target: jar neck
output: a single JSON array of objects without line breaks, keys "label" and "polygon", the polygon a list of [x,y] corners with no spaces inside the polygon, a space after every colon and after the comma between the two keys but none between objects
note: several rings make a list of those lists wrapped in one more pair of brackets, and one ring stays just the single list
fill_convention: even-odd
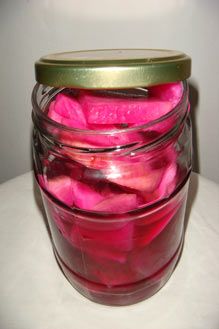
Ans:
[{"label": "jar neck", "polygon": [[177,134],[183,125],[189,113],[188,88],[187,81],[183,81],[183,95],[178,105],[165,115],[158,119],[146,124],[127,128],[110,130],[85,130],[73,128],[69,128],[58,123],[50,119],[47,115],[47,110],[50,103],[57,94],[65,90],[65,88],[55,88],[36,84],[32,94],[32,103],[33,107],[32,116],[33,122],[35,127],[45,140],[52,145],[70,148],[79,152],[110,152],[114,151],[119,152],[131,152],[135,150],[148,148],[152,149],[162,142],[166,142],[176,134]]}]

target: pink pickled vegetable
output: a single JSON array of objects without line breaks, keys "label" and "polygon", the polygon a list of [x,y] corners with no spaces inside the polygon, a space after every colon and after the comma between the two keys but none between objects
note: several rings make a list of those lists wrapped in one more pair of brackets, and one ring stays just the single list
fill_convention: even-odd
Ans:
[{"label": "pink pickled vegetable", "polygon": [[[57,122],[68,127],[73,128],[96,130],[117,130],[122,128],[121,124],[126,124],[129,126],[145,124],[161,117],[169,112],[181,99],[183,88],[181,83],[174,83],[165,85],[149,87],[149,97],[140,99],[98,96],[95,95],[90,92],[82,92],[79,101],[73,97],[61,93],[56,96],[55,100],[51,102],[48,113],[48,117]],[[138,132],[104,134],[88,135],[84,135],[83,141],[79,136],[63,131],[60,136],[60,139],[63,143],[80,147],[104,147],[124,145],[131,143],[144,141],[143,135]],[[175,118],[170,118],[155,125],[153,129],[158,133],[164,133],[173,127],[175,123]]]},{"label": "pink pickled vegetable", "polygon": [[173,108],[174,107],[179,103],[183,94],[183,86],[181,82],[176,82],[174,83],[170,83],[157,86],[153,86],[149,88],[150,95],[153,97],[155,97],[162,101],[166,101],[171,103]]},{"label": "pink pickled vegetable", "polygon": [[170,195],[174,190],[176,186],[176,182],[177,166],[175,162],[173,162],[166,168],[157,192],[158,192],[160,198]]},{"label": "pink pickled vegetable", "polygon": [[59,176],[55,178],[51,179],[46,179],[48,180],[43,179],[41,175],[39,175],[41,184],[42,186],[42,181],[44,181],[44,188],[48,190],[51,194],[68,206],[72,206],[74,203],[78,207],[83,209],[92,210],[94,206],[98,203],[103,200],[104,197],[85,184],[81,182],[74,180],[67,176]]},{"label": "pink pickled vegetable", "polygon": [[102,201],[104,198],[101,194],[95,191],[95,190],[91,188],[87,185],[81,182],[74,180],[72,183],[74,199],[74,204],[78,207],[82,209],[91,210],[95,207],[95,205]]},{"label": "pink pickled vegetable", "polygon": [[140,123],[142,122],[147,123],[154,120],[159,118],[167,113],[171,110],[171,103],[167,101],[161,101],[158,99],[135,99],[137,100],[129,99],[124,99],[108,97],[94,96],[90,94],[83,93],[83,94],[80,98],[80,102],[86,114],[87,119],[89,124],[119,124],[124,123],[128,124],[133,123]]},{"label": "pink pickled vegetable", "polygon": [[58,122],[58,123],[62,124],[62,120],[63,118],[60,114],[55,111],[55,101],[52,101],[50,104],[48,113],[48,117],[54,121]]},{"label": "pink pickled vegetable", "polygon": [[136,194],[127,194],[123,193],[125,194],[120,194],[112,196],[106,198],[102,201],[95,205],[94,210],[99,211],[105,211],[109,212],[120,213],[128,211],[137,208],[138,204]]},{"label": "pink pickled vegetable", "polygon": [[87,125],[84,113],[82,108],[78,101],[72,97],[59,93],[54,102],[53,100],[50,105],[48,113],[48,117],[57,122],[67,126],[68,127],[72,127],[76,128],[85,129],[87,128]]},{"label": "pink pickled vegetable", "polygon": [[48,180],[47,179],[46,185],[45,183],[47,189],[51,194],[64,203],[69,206],[71,206],[73,203],[74,197],[72,185],[72,180],[70,177],[66,176],[58,176],[58,177]]},{"label": "pink pickled vegetable", "polygon": [[82,248],[87,250],[87,252],[91,252],[95,254],[97,249],[103,249],[98,254],[102,253],[103,257],[106,253],[114,250],[117,251],[126,251],[131,250],[133,242],[133,231],[134,229],[133,222],[125,222],[122,226],[113,228],[113,225],[109,226],[109,230],[96,230],[96,225],[94,221],[93,228],[87,229],[83,226],[78,225],[77,227],[74,227],[71,233],[72,243],[76,244],[80,243]]},{"label": "pink pickled vegetable", "polygon": [[59,200],[69,206],[75,205],[76,207],[87,210],[99,211],[118,212],[124,212],[136,208],[138,204],[136,194],[113,194],[111,190],[107,194],[109,195],[102,195],[87,185],[81,182],[74,180],[67,176],[59,176],[55,178],[46,180],[40,175],[39,177],[40,184]]},{"label": "pink pickled vegetable", "polygon": [[[104,129],[108,130],[116,129],[115,124],[139,124],[148,123],[161,117],[170,111],[175,106],[179,103],[183,93],[183,87],[181,82],[177,82],[156,86],[149,87],[149,98],[142,99],[122,98],[117,98],[102,96],[96,96],[91,93],[83,92],[79,98],[80,104],[75,98],[61,93],[57,95],[56,100],[51,102],[48,113],[48,117],[57,122],[73,128],[100,130]],[[89,125],[88,127],[84,112],[85,112]],[[118,134],[114,136],[118,139]],[[99,136],[104,139],[105,136]]]},{"label": "pink pickled vegetable", "polygon": [[109,212],[120,213],[128,211],[137,208],[138,204],[137,198],[135,194],[128,194],[124,193],[120,194],[113,194],[112,191],[109,191],[109,196],[100,194],[93,189],[87,185],[81,182],[73,181],[72,185],[74,194],[74,202],[77,207],[88,210],[97,211]]}]

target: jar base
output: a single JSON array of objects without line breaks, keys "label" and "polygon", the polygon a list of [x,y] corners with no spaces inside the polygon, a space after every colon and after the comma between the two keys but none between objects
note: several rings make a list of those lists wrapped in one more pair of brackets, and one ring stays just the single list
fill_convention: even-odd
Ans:
[{"label": "jar base", "polygon": [[116,306],[125,306],[134,304],[142,301],[149,298],[160,290],[166,283],[170,277],[173,271],[177,264],[181,254],[183,245],[183,238],[180,244],[172,258],[167,262],[163,268],[150,277],[134,283],[119,286],[109,287],[104,285],[89,281],[81,277],[68,268],[63,262],[60,258],[55,249],[54,250],[55,256],[58,263],[61,269],[68,280],[75,289],[81,294],[93,302],[105,305]]}]

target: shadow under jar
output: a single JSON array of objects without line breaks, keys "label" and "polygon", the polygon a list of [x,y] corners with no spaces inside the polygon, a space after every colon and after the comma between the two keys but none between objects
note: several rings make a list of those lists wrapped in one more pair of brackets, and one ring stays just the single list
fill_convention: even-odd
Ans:
[{"label": "shadow under jar", "polygon": [[191,170],[191,125],[189,111],[187,79],[190,74],[191,59],[183,53],[165,50],[124,50],[120,49],[64,53],[44,57],[36,63],[36,78],[38,82],[33,91],[33,111],[32,116],[34,124],[33,145],[34,168],[36,179],[39,184],[50,227],[55,256],[67,279],[83,295],[95,302],[110,305],[129,305],[150,297],[164,285],[173,271],[181,252],[184,233],[184,218],[189,178]]}]

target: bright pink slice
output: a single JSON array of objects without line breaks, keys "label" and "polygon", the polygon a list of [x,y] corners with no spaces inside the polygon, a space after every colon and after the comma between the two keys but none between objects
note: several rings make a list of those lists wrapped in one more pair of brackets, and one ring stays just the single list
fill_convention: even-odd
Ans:
[{"label": "bright pink slice", "polygon": [[55,101],[52,101],[50,104],[48,114],[47,114],[49,118],[53,120],[54,121],[58,122],[58,123],[62,124],[62,121],[63,117],[55,111]]},{"label": "bright pink slice", "polygon": [[71,97],[61,93],[59,94],[58,94],[55,100],[51,102],[48,113],[48,117],[57,122],[67,126],[68,127],[76,128],[85,129],[87,128],[87,124],[85,116],[83,110],[81,106],[77,100]]},{"label": "bright pink slice", "polygon": [[58,176],[58,177],[51,179],[47,180],[45,183],[47,189],[51,194],[64,203],[69,206],[73,205],[74,197],[72,185],[72,180],[70,177],[64,176]]},{"label": "bright pink slice", "polygon": [[69,206],[72,206],[73,204],[79,208],[88,210],[92,210],[97,203],[101,202],[105,198],[87,185],[81,182],[75,180],[67,176],[59,176],[55,178],[46,180],[40,175],[39,180],[42,186],[43,187],[48,190],[51,194],[64,203]]},{"label": "bright pink slice", "polygon": [[169,196],[174,190],[176,186],[177,165],[177,164],[174,162],[167,166],[163,175],[162,180],[157,191],[159,195],[160,198]]},{"label": "bright pink slice", "polygon": [[172,106],[173,107],[174,107],[178,104],[182,97],[183,93],[183,86],[181,82],[174,82],[176,83],[161,84],[163,85],[154,86],[149,88],[149,95],[152,95],[150,96],[155,97],[162,101],[164,101],[171,102]]},{"label": "bright pink slice", "polygon": [[103,211],[117,213],[122,213],[131,210],[136,209],[138,205],[137,197],[136,194],[129,194],[123,193],[121,194],[115,195],[107,198],[97,204],[94,208],[95,211]]},{"label": "bright pink slice", "polygon": [[129,124],[142,122],[147,123],[154,120],[159,118],[164,115],[170,111],[172,106],[170,102],[166,101],[161,101],[158,99],[130,99],[123,99],[108,97],[94,96],[90,94],[83,93],[80,98],[80,102],[85,112],[87,117],[88,123],[93,124],[118,124],[125,123]]},{"label": "bright pink slice", "polygon": [[87,185],[81,182],[74,180],[72,180],[72,186],[74,198],[74,204],[79,208],[89,210],[93,210],[96,205],[104,199],[104,197],[93,189]]}]

